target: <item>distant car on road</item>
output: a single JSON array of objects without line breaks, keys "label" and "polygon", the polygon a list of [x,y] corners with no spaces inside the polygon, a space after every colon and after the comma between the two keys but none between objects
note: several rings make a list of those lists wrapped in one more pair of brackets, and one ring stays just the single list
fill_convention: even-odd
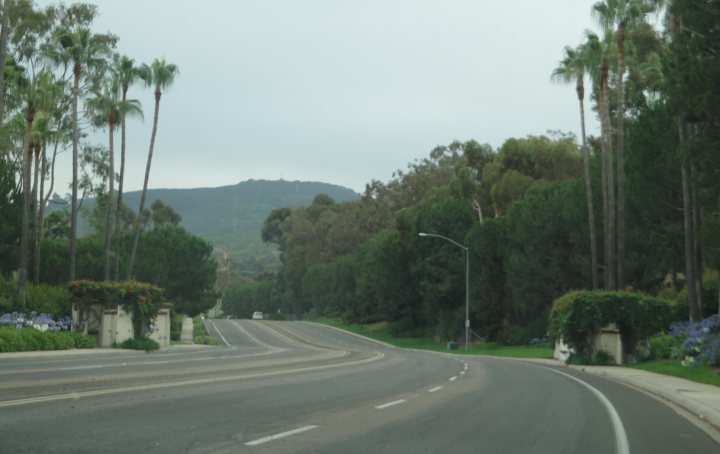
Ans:
[{"label": "distant car on road", "polygon": [[254,320],[263,320],[263,314],[264,313],[257,311],[253,313],[251,318]]}]

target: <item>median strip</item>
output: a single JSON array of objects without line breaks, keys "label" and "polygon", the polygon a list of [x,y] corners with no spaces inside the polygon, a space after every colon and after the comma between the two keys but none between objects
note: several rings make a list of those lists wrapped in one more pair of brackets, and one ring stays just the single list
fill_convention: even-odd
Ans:
[{"label": "median strip", "polygon": [[245,445],[250,446],[255,446],[279,439],[294,435],[315,429],[319,426],[316,425],[310,425],[280,433],[264,437],[245,443]]},{"label": "median strip", "polygon": [[405,400],[407,399],[401,399],[380,405],[379,405],[374,408],[379,409],[383,409],[397,405],[401,404],[407,401]]}]

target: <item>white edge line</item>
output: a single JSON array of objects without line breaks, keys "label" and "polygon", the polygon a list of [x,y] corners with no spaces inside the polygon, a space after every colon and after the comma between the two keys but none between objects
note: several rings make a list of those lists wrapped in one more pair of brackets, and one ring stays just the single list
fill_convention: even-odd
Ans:
[{"label": "white edge line", "polygon": [[207,320],[218,334],[226,345],[227,347],[232,348],[232,347],[220,332],[216,326],[211,320]]},{"label": "white edge line", "polygon": [[589,389],[601,402],[606,408],[609,414],[615,435],[616,443],[616,450],[617,454],[629,454],[630,452],[629,445],[626,433],[620,417],[613,405],[600,391],[591,385],[569,374],[550,368],[545,367],[547,369],[576,381]]},{"label": "white edge line", "polygon": [[319,426],[315,425],[309,425],[300,428],[276,434],[264,437],[245,443],[245,445],[250,446],[255,446],[271,441],[283,438],[294,435],[311,430],[315,429]]},{"label": "white edge line", "polygon": [[437,386],[433,388],[428,390],[429,393],[433,393],[442,389],[444,387],[440,386]]},{"label": "white edge line", "polygon": [[406,402],[406,399],[400,399],[398,400],[379,405],[374,408],[378,409],[382,409],[397,405],[402,403]]}]

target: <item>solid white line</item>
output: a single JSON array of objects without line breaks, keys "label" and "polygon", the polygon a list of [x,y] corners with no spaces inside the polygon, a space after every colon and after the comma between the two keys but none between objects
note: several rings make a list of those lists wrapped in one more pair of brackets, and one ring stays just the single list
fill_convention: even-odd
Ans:
[{"label": "solid white line", "polygon": [[609,414],[615,435],[616,443],[616,454],[629,454],[630,451],[626,433],[620,417],[613,405],[600,391],[586,382],[566,373],[550,368],[545,368],[567,377],[581,384],[589,389],[604,405]]},{"label": "solid white line", "polygon": [[450,382],[457,380],[458,377],[456,376],[454,376],[450,378],[449,381],[452,381]]},{"label": "solid white line", "polygon": [[380,405],[379,405],[374,408],[378,409],[382,409],[397,405],[403,403],[407,401],[404,399],[400,399],[395,401],[394,401]]},{"label": "solid white line", "polygon": [[433,388],[428,390],[428,392],[433,393],[442,389],[444,387],[440,386],[437,386]]},{"label": "solid white line", "polygon": [[220,332],[216,326],[215,325],[213,321],[209,320],[207,320],[212,326],[221,338],[226,345],[228,347],[232,347]]},{"label": "solid white line", "polygon": [[284,432],[277,434],[264,437],[245,443],[245,445],[250,446],[255,446],[271,441],[283,438],[311,430],[315,429],[319,426],[313,425],[309,425],[300,428]]}]

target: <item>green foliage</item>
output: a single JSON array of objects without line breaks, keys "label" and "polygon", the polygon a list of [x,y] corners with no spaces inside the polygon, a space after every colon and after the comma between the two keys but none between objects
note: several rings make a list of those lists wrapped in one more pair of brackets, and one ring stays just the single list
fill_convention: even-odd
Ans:
[{"label": "green foliage", "polygon": [[0,274],[7,273],[17,268],[18,258],[18,253],[17,244],[19,244],[21,219],[22,202],[21,195],[15,182],[15,172],[9,161],[3,155],[0,150]]},{"label": "green foliage", "polygon": [[566,294],[554,301],[550,314],[548,330],[553,337],[560,338],[582,359],[594,359],[593,337],[604,327],[614,323],[619,329],[625,352],[634,353],[638,343],[667,327],[671,318],[671,308],[669,302],[645,294],[629,292],[587,291],[575,291]]},{"label": "green foliage", "polygon": [[13,326],[2,326],[0,329],[0,352],[14,352],[31,351],[54,350],[60,350],[76,348],[95,348],[95,340],[90,336],[75,332],[59,331],[48,331],[42,332],[38,330],[31,328],[18,329]]},{"label": "green foliage", "polygon": [[178,314],[173,310],[170,314],[170,335],[172,341],[180,341],[182,334],[182,326],[184,318],[184,314]]},{"label": "green foliage", "polygon": [[70,315],[71,311],[70,295],[65,288],[53,286],[45,284],[28,284],[25,304],[23,305],[19,297],[17,283],[11,279],[3,278],[0,274],[0,313],[7,313],[16,311],[28,313],[33,312],[49,314],[57,318]]},{"label": "green foliage", "polygon": [[672,357],[674,349],[677,347],[675,338],[673,336],[666,334],[659,334],[661,335],[654,336],[650,338],[650,351],[647,359],[669,359]]},{"label": "green foliage", "polygon": [[207,336],[195,336],[194,338],[194,342],[195,344],[206,345],[210,345],[214,346],[218,345],[218,341],[213,337],[209,336],[205,335]]},{"label": "green foliage", "polygon": [[153,285],[134,281],[106,282],[83,280],[72,281],[68,286],[73,302],[78,305],[80,313],[80,321],[84,320],[90,305],[100,303],[106,308],[116,308],[121,305],[132,315],[134,338],[140,338],[144,332],[152,323],[165,300],[163,296],[163,290]]},{"label": "green foliage", "polygon": [[142,350],[149,352],[160,349],[160,345],[154,340],[146,337],[137,337],[135,338],[128,339],[121,343],[120,347],[125,349]]},{"label": "green foliage", "polygon": [[181,227],[170,224],[162,224],[142,234],[135,270],[137,278],[151,283],[164,289],[165,298],[172,302],[176,311],[189,316],[194,316],[215,306],[217,296],[212,289],[216,279],[217,264],[212,255],[212,246],[207,242],[189,233]]}]

